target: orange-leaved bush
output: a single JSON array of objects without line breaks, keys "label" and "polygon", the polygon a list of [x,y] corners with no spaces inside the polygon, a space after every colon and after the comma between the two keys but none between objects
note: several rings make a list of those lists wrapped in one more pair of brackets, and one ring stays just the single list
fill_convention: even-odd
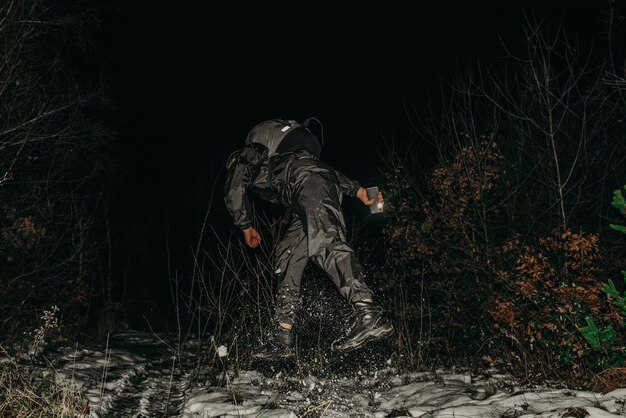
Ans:
[{"label": "orange-leaved bush", "polygon": [[555,230],[551,234],[541,237],[533,244],[522,244],[519,236],[505,242],[500,249],[502,258],[510,260],[514,269],[507,269],[504,262],[496,276],[502,290],[501,294],[494,294],[490,309],[496,331],[511,342],[516,349],[514,356],[522,358],[528,363],[542,364],[542,372],[554,375],[570,373],[573,368],[583,380],[592,367],[594,359],[588,358],[591,351],[579,329],[585,324],[585,316],[590,314],[608,321],[615,320],[617,313],[602,294],[601,265],[603,258],[598,234]]}]

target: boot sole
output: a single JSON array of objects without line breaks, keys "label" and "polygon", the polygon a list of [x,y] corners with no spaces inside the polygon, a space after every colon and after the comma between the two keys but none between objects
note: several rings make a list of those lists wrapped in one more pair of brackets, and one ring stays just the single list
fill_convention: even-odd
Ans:
[{"label": "boot sole", "polygon": [[335,347],[335,342],[331,346],[331,350],[335,351],[344,352],[349,352],[357,349],[366,343],[371,342],[382,339],[392,334],[394,330],[393,324],[386,328],[382,327],[377,329],[372,332],[367,334],[361,339],[355,341],[347,346],[339,347]]}]

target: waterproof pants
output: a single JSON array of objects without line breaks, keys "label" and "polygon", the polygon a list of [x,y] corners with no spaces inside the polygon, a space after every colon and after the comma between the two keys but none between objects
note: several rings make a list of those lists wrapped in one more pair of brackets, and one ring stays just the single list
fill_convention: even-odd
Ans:
[{"label": "waterproof pants", "polygon": [[337,175],[333,169],[318,160],[309,159],[295,162],[292,168],[292,217],[284,236],[276,247],[276,273],[281,277],[275,308],[275,321],[292,324],[301,305],[300,290],[301,280],[306,265],[309,259],[328,274],[343,297],[350,303],[372,298],[372,291],[365,285],[362,269],[353,250],[346,241],[346,227],[341,205],[341,192]]}]

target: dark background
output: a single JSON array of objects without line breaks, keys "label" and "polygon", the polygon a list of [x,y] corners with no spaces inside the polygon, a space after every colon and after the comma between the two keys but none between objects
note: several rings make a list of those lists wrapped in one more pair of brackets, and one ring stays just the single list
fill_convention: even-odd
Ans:
[{"label": "dark background", "polygon": [[[496,68],[505,54],[502,42],[515,52],[523,43],[522,26],[526,18],[538,18],[555,30],[559,23],[583,44],[595,42],[598,50],[604,49],[608,1],[405,2],[297,2],[169,2],[127,1],[107,9],[97,36],[93,67],[104,76],[116,109],[115,126],[119,133],[125,176],[118,192],[116,208],[120,220],[117,247],[116,276],[121,281],[125,276],[131,286],[148,286],[167,299],[168,277],[168,245],[171,270],[190,272],[189,257],[197,239],[214,181],[218,186],[210,219],[223,225],[229,222],[222,204],[223,164],[229,152],[240,147],[249,128],[267,118],[281,117],[301,120],[313,114],[323,121],[326,143],[322,158],[366,185],[379,183],[382,138],[408,139],[410,129],[406,109],[421,111],[429,99],[436,105],[442,83],[477,60],[485,67]],[[367,209],[356,208],[357,216]]]}]

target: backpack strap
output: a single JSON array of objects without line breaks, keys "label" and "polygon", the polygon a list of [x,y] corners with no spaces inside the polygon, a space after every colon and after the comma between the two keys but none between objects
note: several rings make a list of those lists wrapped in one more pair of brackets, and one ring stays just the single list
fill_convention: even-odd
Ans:
[{"label": "backpack strap", "polygon": [[310,122],[313,120],[317,122],[317,123],[320,127],[321,133],[321,137],[320,139],[323,146],[324,144],[323,125],[319,119],[313,116],[311,116],[303,121],[302,126],[303,126],[308,129],[309,129]]}]

